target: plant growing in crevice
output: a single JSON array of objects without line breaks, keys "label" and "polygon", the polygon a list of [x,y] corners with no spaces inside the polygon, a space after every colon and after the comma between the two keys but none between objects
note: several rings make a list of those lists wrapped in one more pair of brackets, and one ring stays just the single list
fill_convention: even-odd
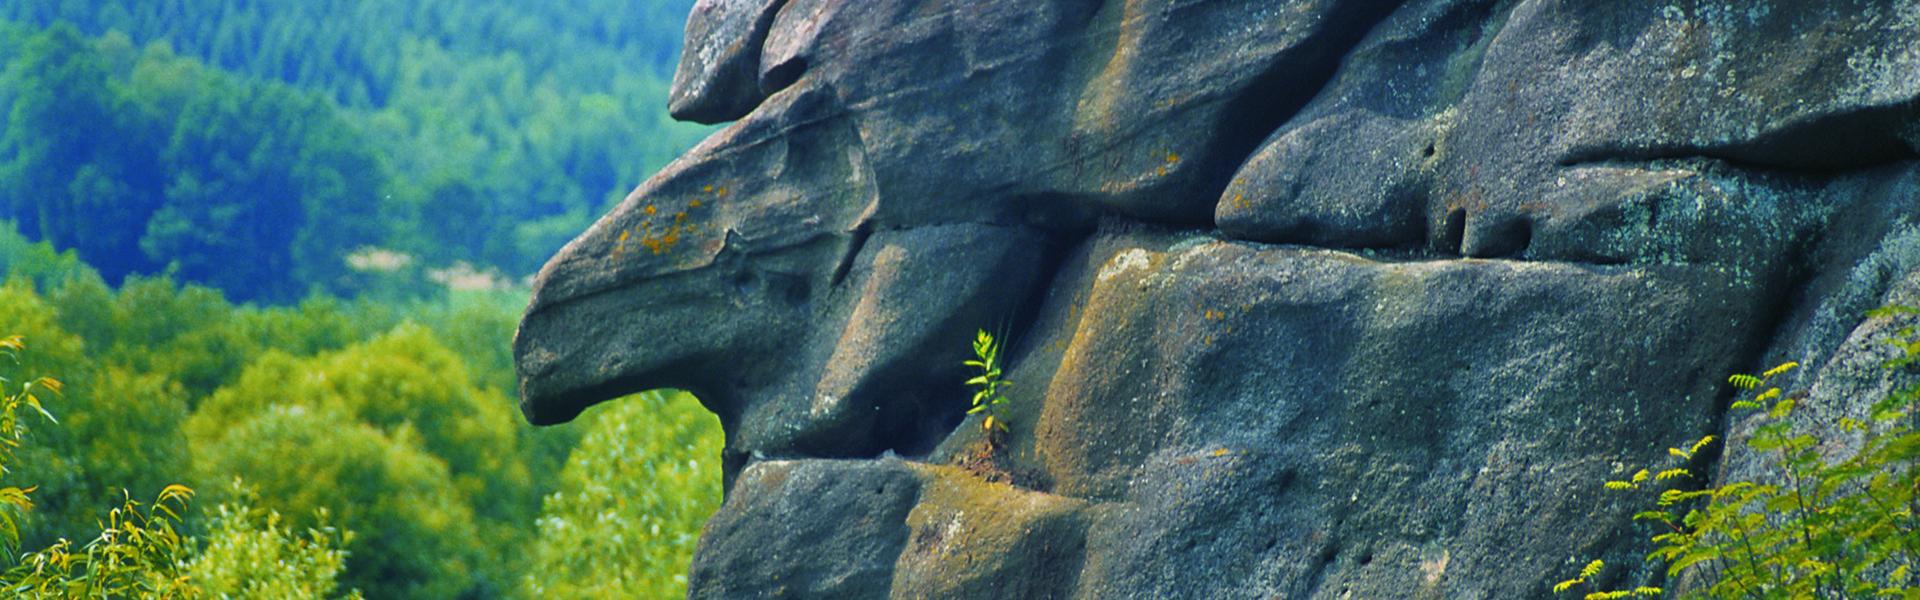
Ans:
[{"label": "plant growing in crevice", "polygon": [[978,330],[972,345],[975,358],[964,362],[965,366],[977,369],[977,374],[964,383],[975,390],[968,414],[985,413],[981,426],[987,433],[989,444],[993,444],[999,435],[1008,430],[1005,421],[997,412],[996,407],[1007,401],[1002,389],[1012,384],[1003,377],[1000,356],[1003,346],[1003,342],[984,330]]},{"label": "plant growing in crevice", "polygon": [[[1791,361],[1757,375],[1733,375],[1728,382],[1751,394],[1731,405],[1735,411],[1752,411],[1757,424],[1745,446],[1766,461],[1766,475],[1693,490],[1681,484],[1702,479],[1687,466],[1716,440],[1710,435],[1669,453],[1678,465],[1655,473],[1644,468],[1624,480],[1606,482],[1606,489],[1653,494],[1656,508],[1635,514],[1634,520],[1660,524],[1662,532],[1651,538],[1657,546],[1646,559],[1664,565],[1667,578],[1697,577],[1688,598],[1920,598],[1920,410],[1920,384],[1906,385],[1871,403],[1866,420],[1843,416],[1832,423],[1840,432],[1860,435],[1858,449],[1837,457],[1819,431],[1789,419],[1807,396],[1801,392],[1787,393],[1770,382],[1799,366]],[[1657,586],[1605,592],[1594,582],[1606,563],[1596,560],[1553,588],[1556,593],[1583,589],[1587,600],[1663,595]],[[1905,370],[1920,364],[1920,341],[1913,326],[1899,330],[1895,345],[1903,351],[1884,367]],[[1873,314],[1920,314],[1911,308],[1886,308]]]}]

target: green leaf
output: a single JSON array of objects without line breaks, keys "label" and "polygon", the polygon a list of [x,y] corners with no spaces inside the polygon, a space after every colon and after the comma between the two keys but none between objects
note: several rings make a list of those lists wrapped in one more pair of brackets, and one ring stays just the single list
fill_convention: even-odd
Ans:
[{"label": "green leaf", "polygon": [[1579,577],[1582,579],[1589,579],[1599,574],[1606,564],[1603,560],[1596,559],[1590,562],[1581,569]]}]

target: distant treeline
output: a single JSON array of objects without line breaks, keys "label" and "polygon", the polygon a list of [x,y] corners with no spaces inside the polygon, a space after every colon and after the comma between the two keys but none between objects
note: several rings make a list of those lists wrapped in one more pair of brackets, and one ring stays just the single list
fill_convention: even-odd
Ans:
[{"label": "distant treeline", "polygon": [[[212,288],[178,284],[164,277],[129,276],[116,290],[73,254],[26,240],[0,221],[0,341],[19,335],[24,351],[0,353],[0,393],[45,376],[64,381],[64,392],[42,395],[52,419],[31,419],[28,435],[0,477],[0,486],[31,488],[32,510],[18,513],[23,551],[46,548],[63,538],[83,545],[124,498],[148,499],[168,485],[182,484],[198,491],[184,529],[220,557],[218,504],[241,502],[280,514],[296,531],[330,525],[351,533],[337,583],[373,598],[655,598],[685,595],[685,576],[699,527],[720,501],[720,422],[689,395],[649,393],[609,403],[565,427],[529,428],[513,410],[509,341],[527,290],[467,291],[402,302],[314,297],[286,306],[234,305]],[[236,589],[245,583],[216,567],[203,589]],[[311,568],[295,581],[329,580],[336,574],[318,568],[283,565],[276,570]],[[0,573],[7,573],[21,557],[0,553]]]},{"label": "distant treeline", "polygon": [[170,273],[179,279],[216,286],[235,299],[289,302],[313,292],[361,293],[392,260],[349,265],[348,256],[372,252],[418,266],[465,263],[514,278],[526,275],[633,186],[707,133],[708,129],[669,121],[663,105],[690,0],[654,2],[263,2],[242,0],[74,2],[21,0],[0,5],[0,216],[14,220],[28,236],[76,250],[113,283],[130,274]]}]

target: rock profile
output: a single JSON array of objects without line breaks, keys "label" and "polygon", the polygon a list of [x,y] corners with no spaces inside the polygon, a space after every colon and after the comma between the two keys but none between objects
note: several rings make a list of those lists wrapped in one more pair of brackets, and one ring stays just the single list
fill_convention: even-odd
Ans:
[{"label": "rock profile", "polygon": [[[642,388],[692,390],[724,423],[726,502],[707,525],[689,578],[693,598],[1544,598],[1586,558],[1633,566],[1621,581],[1659,581],[1631,499],[1605,493],[1598,483],[1709,432],[1730,438],[1728,374],[1799,360],[1792,382],[1828,411],[1856,411],[1890,376],[1872,367],[1896,323],[1862,316],[1882,303],[1920,299],[1920,5],[1903,0],[1641,2],[1616,0],[702,0],[695,5],[670,105],[677,118],[730,123],[636,190],[545,265],[515,342],[525,416],[539,424],[567,421],[587,406]],[[990,446],[969,406],[963,362],[975,329],[1010,331],[1008,433]],[[1751,468],[1738,451],[1715,460],[1717,473]]]}]

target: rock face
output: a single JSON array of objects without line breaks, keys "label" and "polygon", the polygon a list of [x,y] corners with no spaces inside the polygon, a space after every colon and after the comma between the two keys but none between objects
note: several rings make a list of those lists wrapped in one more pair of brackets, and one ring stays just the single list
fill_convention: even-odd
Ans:
[{"label": "rock face", "polygon": [[[1834,415],[1857,410],[1888,376],[1867,366],[1893,324],[1860,319],[1883,301],[1920,298],[1920,5],[1905,0],[1624,2],[1616,0],[971,0],[703,0],[695,6],[671,106],[678,118],[730,124],[635,191],[543,268],[515,345],[527,418],[551,424],[622,393],[665,386],[692,390],[725,424],[728,500],[709,524],[689,579],[694,598],[1543,598],[1585,558],[1639,566],[1646,535],[1631,524],[1632,500],[1603,494],[1597,483],[1698,435],[1741,433],[1726,417],[1726,375],[1795,359],[1807,365],[1793,380]],[[978,328],[1011,331],[1009,433],[991,446],[966,411],[964,352]],[[1611,573],[1613,582],[1658,581],[1657,571]],[[1737,450],[1720,461],[1725,473],[1754,468]]]}]

